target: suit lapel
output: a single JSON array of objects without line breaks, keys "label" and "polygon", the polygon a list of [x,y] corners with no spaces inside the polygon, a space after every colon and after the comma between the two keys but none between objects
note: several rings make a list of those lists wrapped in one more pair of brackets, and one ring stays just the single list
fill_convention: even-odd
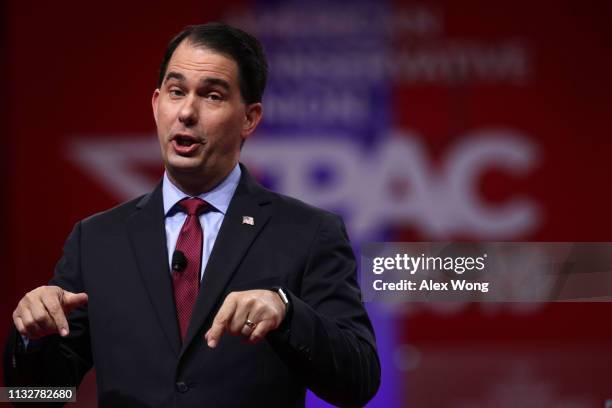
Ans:
[{"label": "suit lapel", "polygon": [[180,348],[180,337],[173,296],[173,290],[168,263],[162,193],[162,183],[160,182],[154,191],[144,197],[137,205],[138,210],[127,220],[127,227],[132,249],[135,255],[141,276],[162,328],[174,352],[178,355]]},{"label": "suit lapel", "polygon": [[[254,182],[246,169],[241,164],[242,177],[223,221],[206,268],[185,340],[181,352],[181,356],[198,333],[201,327],[207,320],[211,323],[214,316],[210,315],[222,301],[221,296],[251,244],[267,223],[271,215],[271,206],[266,206],[270,201],[270,194]],[[242,217],[252,217],[253,225],[245,221]],[[201,338],[197,341],[205,341]]]}]

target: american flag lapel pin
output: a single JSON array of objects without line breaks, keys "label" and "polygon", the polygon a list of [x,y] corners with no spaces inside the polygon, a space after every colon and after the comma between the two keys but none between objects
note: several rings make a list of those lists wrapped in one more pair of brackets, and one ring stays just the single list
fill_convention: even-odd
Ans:
[{"label": "american flag lapel pin", "polygon": [[243,216],[242,219],[242,224],[246,224],[249,225],[254,226],[254,218],[250,216]]}]

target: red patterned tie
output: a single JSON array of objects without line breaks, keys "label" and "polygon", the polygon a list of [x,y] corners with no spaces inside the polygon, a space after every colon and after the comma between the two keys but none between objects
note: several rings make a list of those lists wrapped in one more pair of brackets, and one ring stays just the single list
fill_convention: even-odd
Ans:
[{"label": "red patterned tie", "polygon": [[185,268],[181,271],[173,270],[172,275],[174,290],[175,303],[180,329],[182,339],[185,338],[195,302],[197,297],[199,288],[202,253],[203,231],[199,221],[199,215],[208,208],[208,204],[204,201],[198,198],[183,199],[177,204],[180,209],[187,213],[187,217],[181,229],[176,245],[175,251],[182,251],[187,261]]}]

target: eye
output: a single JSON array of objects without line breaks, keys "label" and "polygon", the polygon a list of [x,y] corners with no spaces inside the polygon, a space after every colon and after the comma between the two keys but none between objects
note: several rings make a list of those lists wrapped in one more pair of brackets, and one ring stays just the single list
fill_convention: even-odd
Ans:
[{"label": "eye", "polygon": [[221,95],[217,93],[208,93],[206,96],[206,98],[212,101],[220,101],[223,99]]},{"label": "eye", "polygon": [[182,91],[182,90],[175,88],[170,88],[168,92],[171,97],[179,97],[184,95],[184,93]]}]

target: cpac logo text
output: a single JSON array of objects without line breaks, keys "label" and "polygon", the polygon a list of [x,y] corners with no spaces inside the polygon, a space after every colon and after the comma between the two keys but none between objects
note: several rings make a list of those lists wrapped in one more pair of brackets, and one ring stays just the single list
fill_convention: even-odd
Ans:
[{"label": "cpac logo text", "polygon": [[[483,239],[495,239],[519,237],[537,227],[539,218],[537,206],[530,198],[517,195],[500,204],[487,203],[480,195],[478,187],[482,177],[489,170],[501,171],[513,177],[527,177],[538,163],[536,148],[530,139],[516,132],[503,129],[480,130],[466,135],[444,155],[441,165],[434,169],[425,149],[423,137],[404,131],[385,137],[373,150],[365,150],[343,138],[260,139],[254,138],[245,145],[243,156],[245,162],[272,175],[277,190],[324,208],[346,209],[346,215],[352,233],[360,237],[370,236],[388,225],[415,226],[424,237],[443,238],[457,234],[466,234]],[[328,167],[332,173],[327,182],[322,184],[313,180],[312,174],[315,167]],[[398,194],[393,185],[406,186],[403,193]]]}]

